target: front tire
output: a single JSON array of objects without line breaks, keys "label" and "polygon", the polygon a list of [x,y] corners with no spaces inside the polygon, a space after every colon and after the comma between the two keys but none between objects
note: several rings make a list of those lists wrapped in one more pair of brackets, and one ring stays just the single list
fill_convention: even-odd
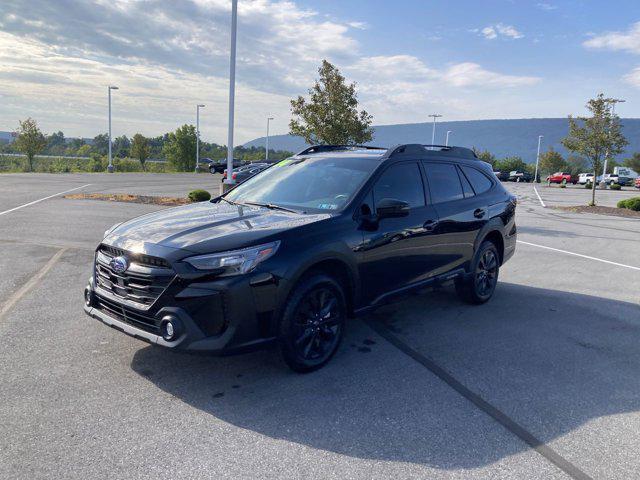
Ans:
[{"label": "front tire", "polygon": [[293,370],[300,373],[308,373],[323,367],[332,357],[338,349],[344,335],[347,312],[345,297],[342,286],[330,276],[319,273],[307,277],[300,281],[291,294],[285,306],[279,328],[279,345],[281,354],[286,364]]},{"label": "front tire", "polygon": [[481,245],[474,258],[472,265],[471,273],[464,278],[460,279],[455,282],[456,291],[463,300],[469,303],[476,304],[481,304],[487,302],[492,296],[495,290],[497,284],[499,272],[499,255],[496,246],[491,241],[485,241]]}]

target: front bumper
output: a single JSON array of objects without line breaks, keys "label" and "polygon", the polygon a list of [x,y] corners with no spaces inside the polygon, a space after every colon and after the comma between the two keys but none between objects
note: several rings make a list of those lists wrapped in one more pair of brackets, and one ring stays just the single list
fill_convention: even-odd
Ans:
[{"label": "front bumper", "polygon": [[[175,350],[223,355],[255,349],[273,342],[275,338],[274,313],[277,303],[277,283],[271,274],[261,274],[248,278],[235,278],[219,282],[176,284],[163,293],[148,311],[137,311],[122,303],[118,303],[95,287],[91,278],[88,287],[91,298],[90,304],[84,307],[85,313],[91,317],[130,336],[146,342]],[[176,337],[170,340],[163,339],[161,327],[163,320],[170,316],[179,328]]]}]

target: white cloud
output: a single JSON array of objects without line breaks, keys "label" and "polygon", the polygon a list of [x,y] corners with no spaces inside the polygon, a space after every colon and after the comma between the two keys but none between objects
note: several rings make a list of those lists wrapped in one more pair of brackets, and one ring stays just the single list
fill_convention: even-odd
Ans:
[{"label": "white cloud", "polygon": [[481,32],[484,37],[488,39],[493,39],[497,38],[497,34],[495,28],[491,26],[489,26],[482,29]]},{"label": "white cloud", "polygon": [[507,75],[487,70],[482,67],[478,64],[470,62],[466,62],[451,66],[443,73],[442,78],[452,85],[459,87],[477,86],[492,87],[513,87],[533,85],[540,81],[539,77]]},{"label": "white cloud", "polygon": [[590,39],[583,42],[583,46],[590,49],[598,49],[618,51],[625,51],[636,54],[640,54],[640,22],[636,22],[625,32],[609,32],[597,35]]},{"label": "white cloud", "polygon": [[500,23],[497,24],[488,26],[483,28],[480,32],[485,38],[491,40],[495,39],[499,37],[505,37],[513,39],[519,39],[525,36],[514,27],[510,25],[507,25]]},{"label": "white cloud", "polygon": [[539,3],[536,5],[539,9],[543,10],[548,11],[556,10],[558,7],[555,5],[548,3]]},{"label": "white cloud", "polygon": [[640,88],[640,67],[637,67],[629,73],[624,76],[623,80],[627,83],[638,88]]}]

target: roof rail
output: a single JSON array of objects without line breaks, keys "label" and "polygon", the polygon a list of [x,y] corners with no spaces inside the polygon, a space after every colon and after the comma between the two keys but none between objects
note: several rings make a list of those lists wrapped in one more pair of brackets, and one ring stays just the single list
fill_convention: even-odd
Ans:
[{"label": "roof rail", "polygon": [[381,147],[372,146],[364,145],[336,145],[322,144],[320,145],[314,145],[307,148],[297,153],[296,155],[301,155],[319,153],[336,151],[343,150],[361,149],[370,150],[387,150],[387,148]]},{"label": "roof rail", "polygon": [[471,149],[463,147],[440,145],[407,144],[394,146],[388,150],[387,157],[405,154],[424,156],[441,156],[471,159],[477,159],[475,152]]}]

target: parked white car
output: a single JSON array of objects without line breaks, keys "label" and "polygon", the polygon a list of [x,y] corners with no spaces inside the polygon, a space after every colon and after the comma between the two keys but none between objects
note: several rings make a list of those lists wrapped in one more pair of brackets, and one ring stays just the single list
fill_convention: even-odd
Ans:
[{"label": "parked white car", "polygon": [[578,184],[584,185],[584,184],[593,182],[594,173],[580,173],[578,176]]}]

